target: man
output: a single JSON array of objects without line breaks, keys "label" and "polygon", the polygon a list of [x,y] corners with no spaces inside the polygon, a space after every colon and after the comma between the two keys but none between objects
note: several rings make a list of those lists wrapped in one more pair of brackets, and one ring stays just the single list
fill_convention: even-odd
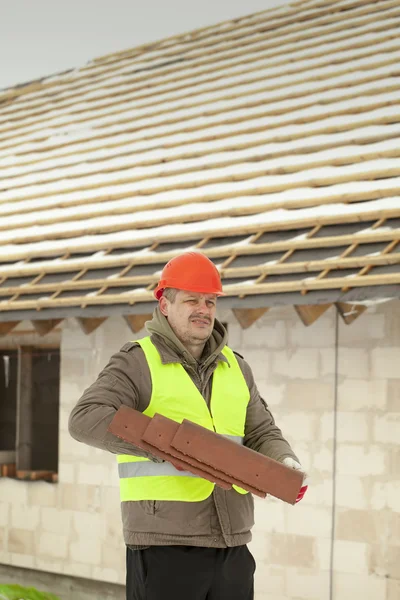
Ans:
[{"label": "man", "polygon": [[[299,462],[258,392],[250,367],[242,357],[227,346],[227,331],[215,317],[217,297],[223,295],[219,272],[207,256],[192,252],[180,255],[167,263],[154,293],[159,303],[152,320],[146,324],[149,337],[125,345],[112,357],[95,382],[86,390],[70,415],[69,433],[79,441],[117,454],[121,488],[121,500],[124,537],[127,548],[127,600],[253,600],[253,581],[255,562],[247,547],[254,522],[253,496],[240,488],[227,491],[138,449],[106,431],[119,407],[124,404],[150,416],[159,413],[180,422],[185,418],[234,438],[252,449],[301,470]],[[303,487],[298,499],[306,492]]]}]

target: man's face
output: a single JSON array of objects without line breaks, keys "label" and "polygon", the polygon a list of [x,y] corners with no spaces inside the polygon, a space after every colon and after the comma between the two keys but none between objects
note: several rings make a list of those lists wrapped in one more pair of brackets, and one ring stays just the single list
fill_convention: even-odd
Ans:
[{"label": "man's face", "polygon": [[161,311],[168,319],[170,325],[179,339],[185,344],[197,345],[205,343],[211,335],[214,325],[216,309],[216,294],[205,294],[179,290],[177,294],[174,302],[170,302],[167,298],[163,297],[160,300],[160,307]]}]

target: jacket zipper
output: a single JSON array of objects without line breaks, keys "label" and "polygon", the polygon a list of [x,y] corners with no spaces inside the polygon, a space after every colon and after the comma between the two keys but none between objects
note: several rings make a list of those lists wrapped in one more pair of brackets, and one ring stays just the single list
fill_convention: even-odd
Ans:
[{"label": "jacket zipper", "polygon": [[[216,431],[213,419],[211,408],[211,393],[210,396],[209,406],[205,396],[206,389],[209,381],[216,367],[215,363],[212,363],[209,368],[210,372],[208,377],[203,381],[201,376],[198,371],[186,362],[182,362],[182,366],[189,372],[192,374],[199,384],[199,390],[206,404],[208,410],[211,417],[212,422],[213,430]],[[207,371],[208,369],[204,371],[204,376]]]}]

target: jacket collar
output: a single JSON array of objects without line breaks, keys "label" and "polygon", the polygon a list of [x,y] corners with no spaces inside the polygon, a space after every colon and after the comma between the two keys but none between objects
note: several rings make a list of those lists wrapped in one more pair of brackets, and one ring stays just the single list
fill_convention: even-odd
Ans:
[{"label": "jacket collar", "polygon": [[165,317],[157,306],[154,312],[152,320],[146,323],[146,328],[151,336],[151,338],[159,353],[163,364],[174,363],[186,363],[197,369],[199,365],[204,369],[216,361],[221,361],[229,364],[227,358],[222,354],[222,350],[227,343],[227,334],[226,330],[216,318],[213,331],[209,339],[206,343],[201,359],[197,361],[185,347],[175,334]]}]

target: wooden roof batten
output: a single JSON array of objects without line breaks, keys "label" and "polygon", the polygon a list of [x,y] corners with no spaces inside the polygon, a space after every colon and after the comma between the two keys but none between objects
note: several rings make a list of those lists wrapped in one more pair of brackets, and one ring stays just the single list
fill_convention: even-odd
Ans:
[{"label": "wooden roof batten", "polygon": [[[75,118],[68,117],[71,120],[64,122],[59,119],[55,120],[54,124],[51,123],[51,117],[48,125],[52,125],[54,129],[60,128],[64,128],[68,126],[75,126],[80,123],[86,123],[91,120],[102,117],[110,119],[113,115],[117,118],[109,122],[117,125],[125,122],[129,123],[131,128],[136,124],[136,120],[139,119],[137,125],[139,125],[141,116],[140,111],[138,109],[136,116],[131,116],[131,109],[127,108],[124,111],[124,107],[111,110],[105,110],[101,111],[101,108],[110,106],[114,107],[118,102],[116,99],[112,104],[101,105],[97,106],[96,103],[91,109],[90,107],[86,108],[86,112],[88,112],[88,116],[86,119],[82,114],[82,109],[77,113],[79,116]],[[163,123],[172,123],[181,121],[189,117],[174,118],[174,111],[181,111],[185,108],[193,108],[197,105],[192,102],[191,104],[177,105],[172,108],[165,107],[158,110],[156,108],[153,113],[145,112],[142,117],[153,118],[164,114],[169,118]],[[18,140],[18,129],[26,127],[29,123],[23,124],[24,123],[18,124],[13,123],[13,127],[9,126],[8,128],[1,128],[1,120],[0,123],[0,134],[7,131],[11,132],[8,137],[3,135],[3,139],[12,139],[16,137]],[[386,27],[381,30],[384,37],[383,39],[390,40],[395,34],[395,28],[391,36],[390,31],[388,32]],[[42,122],[44,125],[49,118],[44,116],[40,119],[36,119],[32,121],[32,125],[36,124],[40,125]],[[131,95],[125,99],[123,97],[118,101],[123,105],[128,100],[132,100],[135,98]],[[350,89],[347,93],[350,98],[351,96],[351,89],[352,85],[359,85],[359,82],[349,82],[348,85]],[[319,53],[312,55],[315,56],[322,56],[322,66],[327,59],[323,52]],[[245,95],[245,91],[239,91],[234,96],[234,98],[239,99],[240,97]],[[217,81],[214,70],[209,72],[213,74],[207,81]],[[252,72],[251,67],[241,71],[248,76]],[[174,88],[169,88],[173,91],[174,89],[178,90],[182,89],[181,78],[179,81],[179,85]],[[152,97],[152,93],[147,92],[147,95],[137,96],[137,98],[146,98],[147,96]],[[274,97],[273,94],[271,100],[265,99],[266,106],[268,107],[269,103],[274,101]],[[208,111],[209,115],[218,113],[221,109],[213,110]],[[296,59],[297,53],[294,58],[288,58],[287,62],[289,65]],[[226,85],[220,88],[221,91],[226,92],[230,87]],[[348,47],[356,52],[353,40]],[[306,98],[306,102],[305,107],[311,101],[303,94],[300,93],[300,97],[303,96]],[[33,134],[35,131],[39,132],[39,129],[28,130],[28,132]],[[370,40],[366,40],[365,47],[368,48],[370,44]],[[260,67],[254,66],[254,72],[257,73]],[[361,42],[357,45],[356,43],[356,48],[362,48],[362,44]],[[232,94],[225,97],[228,99],[233,100]],[[242,107],[251,106],[247,98],[247,103]],[[149,103],[148,101],[143,106],[149,109]],[[271,87],[266,86],[264,91],[271,90]],[[153,102],[151,106],[157,106],[158,102]],[[297,72],[301,71],[300,66],[296,70]],[[346,95],[346,89],[343,92],[344,98]],[[123,117],[124,112],[127,112],[125,119]],[[394,80],[392,85],[396,86],[396,82]],[[259,93],[263,90],[260,88],[257,92]],[[257,97],[256,100],[254,106],[257,106]],[[226,109],[229,110],[229,101]],[[263,78],[260,77],[259,81],[262,82]],[[190,78],[188,81],[188,86],[190,86]],[[204,106],[204,102],[203,104],[198,104],[198,106]],[[222,73],[226,76],[226,70]],[[329,84],[325,87],[329,90]],[[94,102],[98,102],[97,96]],[[371,53],[370,47],[367,52]],[[283,65],[282,61],[277,63]],[[282,112],[284,112],[284,107],[282,106]],[[294,94],[294,98],[296,98],[297,94]],[[183,98],[191,97],[188,95]],[[235,103],[233,103],[233,108],[235,107]],[[258,80],[254,79],[253,83]],[[239,104],[236,108],[240,108]],[[280,114],[279,111],[275,114]],[[282,101],[284,98],[280,97]],[[243,83],[239,84],[243,86]],[[276,88],[277,91],[280,88]],[[153,92],[157,94],[157,91]],[[215,90],[217,89],[214,85]],[[345,45],[344,49],[346,49]],[[333,86],[331,86],[332,90]],[[198,83],[198,76],[197,81]]]},{"label": "wooden roof batten", "polygon": [[310,326],[333,305],[348,325],[366,309],[354,300],[370,292],[373,298],[396,296],[400,285],[400,138],[399,65],[400,0],[297,0],[281,7],[95,60],[82,68],[0,94],[0,312],[0,335],[18,321],[18,314],[31,315],[44,336],[70,309],[86,335],[95,331],[117,309],[136,334],[150,317],[151,293],[162,264],[186,249],[200,250],[217,264],[223,279],[227,302],[242,327],[250,327],[270,308],[289,299],[303,323]]},{"label": "wooden roof batten", "polygon": [[[400,273],[387,273],[389,274],[353,276],[350,280],[347,276],[327,278],[320,280],[313,278],[291,282],[284,281],[277,283],[262,283],[253,286],[238,284],[231,284],[223,286],[227,296],[244,298],[250,295],[255,297],[260,294],[269,294],[299,291],[336,290],[348,289],[351,281],[351,288],[356,288],[368,286],[400,285]],[[18,310],[52,308],[74,306],[100,306],[110,304],[133,304],[152,301],[152,293],[143,289],[136,291],[130,291],[123,293],[111,293],[106,296],[97,295],[62,298],[42,298],[31,300],[15,300],[11,302],[4,302],[0,304],[0,311],[7,310]]]},{"label": "wooden roof batten", "polygon": [[[91,119],[95,119],[101,116],[110,118],[110,116],[114,115],[118,116],[118,122],[121,123],[123,122],[122,116],[124,112],[124,109],[105,110],[101,111],[101,106],[95,106],[92,108],[87,107],[86,111],[90,114],[86,120],[81,110],[77,113],[80,116],[68,122],[69,125],[88,122]],[[350,98],[356,93],[352,91],[353,87],[361,85],[356,81],[354,82],[348,81],[348,92],[345,88],[342,92],[342,98]],[[303,95],[305,99],[303,102],[299,101],[299,107],[310,105],[311,101],[304,92],[289,94],[289,97],[300,98],[300,100]],[[284,100],[285,98],[281,92],[281,97],[272,94],[270,99],[266,98],[264,101],[267,107],[273,102],[277,100]],[[152,116],[160,115],[164,113],[169,117],[166,122],[170,123],[174,122],[171,112],[166,109],[161,111],[155,112]],[[26,127],[23,122],[19,125],[13,124],[12,129],[10,126],[9,130],[13,132],[13,136],[15,137],[17,129]],[[246,107],[250,108],[253,104],[255,108],[260,102],[256,97],[252,104],[247,100],[245,104],[241,106],[244,108]],[[119,103],[123,104],[127,101],[122,98],[121,100],[112,102],[102,106],[106,107],[111,106],[115,107]],[[66,127],[67,123],[63,123],[58,120],[54,123],[53,127]],[[42,119],[37,119],[31,123],[39,123],[46,123],[46,117],[42,117]],[[218,114],[221,109],[207,111],[209,115]],[[238,103],[233,103],[232,109],[237,109],[242,108]],[[328,91],[331,87],[332,91],[334,87],[326,84],[324,88]],[[132,126],[135,121],[130,118],[126,120]],[[393,89],[397,89],[396,80],[392,81]],[[0,122],[0,135],[2,131],[7,131],[7,129],[1,127],[1,119]],[[389,34],[386,32],[386,28],[383,29],[387,38],[389,38]],[[390,92],[390,83],[387,81],[387,85]],[[339,93],[340,88],[340,84],[339,86],[335,86]],[[183,110],[179,107],[176,107],[175,110]],[[235,98],[240,98],[240,94],[235,96]],[[377,79],[376,83],[379,88],[379,82]],[[282,107],[281,115],[284,111],[284,107]],[[271,114],[275,114],[274,113],[271,107]],[[229,101],[226,108],[229,109]],[[191,104],[192,108],[197,105]],[[247,68],[246,73],[250,72]],[[217,78],[214,74],[213,79]],[[136,116],[140,118],[140,114]],[[317,85],[317,82],[312,85]],[[257,92],[260,93],[261,89]],[[376,93],[379,93],[378,89]],[[276,111],[278,115],[280,113]],[[181,121],[183,118],[181,115]],[[175,120],[179,122],[179,119]],[[117,124],[117,121],[113,122]],[[97,113],[99,113],[97,117]]]},{"label": "wooden roof batten", "polygon": [[[99,67],[99,62],[100,64],[101,73],[105,73],[108,77],[109,75],[105,70],[104,65],[104,61],[103,60],[101,65],[101,61],[93,61],[92,65],[89,65],[80,70],[81,73],[85,73],[85,70],[88,69],[92,68],[93,70],[93,66],[97,66],[98,69]],[[392,6],[396,6],[395,3],[386,2],[383,7],[382,5],[382,11],[384,9],[383,8],[387,8]],[[366,12],[366,17],[368,20],[368,16],[371,18],[371,15],[368,15],[368,10],[366,11],[361,6],[361,12],[365,14]],[[243,36],[241,40],[242,45],[247,42],[247,38]],[[57,84],[57,79],[55,82],[54,80],[49,84],[53,86]],[[379,12],[378,14],[374,13],[374,15],[375,19],[379,18]],[[300,32],[304,30],[304,26],[302,27],[296,27],[298,28]],[[198,41],[198,37],[194,36],[193,35],[194,42]],[[132,55],[132,54],[137,56],[138,53],[137,50],[130,54]],[[132,60],[129,56],[129,53],[125,53],[125,57],[126,56],[128,55],[128,60]],[[334,22],[337,20],[334,15],[331,22]],[[324,23],[323,21],[323,25],[324,25],[326,29],[327,27],[326,19]],[[117,63],[121,64],[121,58],[119,58],[119,62],[117,57]],[[269,34],[269,36],[274,33],[270,29]],[[269,19],[269,15],[266,15],[265,20]],[[73,81],[69,81],[69,86],[71,86]],[[359,18],[362,18],[361,14],[358,14]],[[162,44],[159,44],[159,48],[162,48]],[[93,76],[91,73],[91,78],[93,81]],[[236,42],[236,40],[233,45],[234,48]],[[25,94],[28,91],[30,90],[25,90]],[[18,92],[18,93],[21,92],[21,88]],[[264,32],[265,31],[265,27],[263,27]],[[355,6],[355,10],[357,11],[357,9]],[[279,28],[278,30],[278,36],[279,34]],[[247,37],[250,37],[249,36],[247,33]],[[180,38],[175,38],[176,40]],[[383,2],[380,4],[383,5]],[[237,27],[237,23],[236,21],[236,25]],[[253,29],[254,31],[254,27],[253,25]],[[215,49],[214,52],[215,54]],[[79,71],[78,74],[79,76]]]},{"label": "wooden roof batten", "polygon": [[[391,197],[374,201],[368,201],[353,208],[350,206],[340,210],[333,206],[331,214],[316,207],[288,212],[287,214],[279,213],[278,218],[272,219],[272,211],[244,217],[231,216],[229,220],[229,225],[224,221],[211,220],[207,222],[205,228],[202,222],[181,224],[178,232],[161,227],[136,230],[133,235],[127,229],[127,234],[123,236],[125,229],[118,231],[118,237],[110,234],[97,235],[83,241],[78,238],[70,238],[53,240],[51,244],[38,246],[39,252],[34,245],[26,248],[20,243],[14,246],[0,240],[0,260],[5,256],[8,261],[12,260],[19,261],[38,256],[45,257],[69,253],[74,254],[78,246],[82,252],[95,251],[104,251],[104,248],[115,248],[128,247],[134,245],[151,245],[155,239],[159,242],[189,241],[189,246],[195,235],[202,238],[206,235],[218,238],[233,235],[251,235],[259,232],[261,228],[265,231],[281,231],[315,226],[316,223],[323,225],[351,223],[376,220],[383,218],[398,218],[400,214],[400,202],[398,198]],[[32,268],[28,265],[19,266],[21,270]],[[6,254],[2,250],[6,245]],[[398,235],[396,230],[393,235]]]},{"label": "wooden roof batten", "polygon": [[[323,260],[310,262],[288,263],[290,264],[281,263],[269,266],[262,265],[244,268],[227,268],[222,271],[224,276],[232,278],[259,276],[271,274],[300,273],[310,273],[327,268],[334,269],[361,268],[365,266],[393,265],[400,264],[400,252],[389,255],[372,257],[368,256],[364,257]],[[158,282],[158,275],[154,274],[150,276],[115,277],[110,281],[94,278],[89,281],[72,280],[68,282],[57,284],[56,289],[54,284],[44,284],[38,283],[24,286],[23,293],[27,294],[32,293],[76,290],[76,291],[102,287],[106,289],[109,287],[125,289],[135,285],[144,285]],[[0,289],[0,303],[4,295],[19,295],[22,290],[18,287],[7,287],[7,280]]]},{"label": "wooden roof batten", "polygon": [[[67,255],[63,260],[55,262],[51,260],[37,264],[27,262],[19,267],[20,263],[11,268],[4,265],[2,271],[3,275],[0,282],[5,282],[8,276],[16,277],[30,275],[38,275],[46,273],[79,272],[89,269],[98,269],[116,267],[124,268],[128,263],[132,266],[137,265],[166,263],[180,253],[181,249],[161,251],[156,254],[149,253],[144,256],[128,251],[119,255],[105,255],[99,258],[95,256],[88,263],[80,259],[69,259]],[[299,240],[294,233],[294,237],[286,240],[263,243],[251,244],[247,246],[239,246],[229,243],[229,237],[226,244],[204,250],[201,243],[192,245],[188,242],[188,249],[199,249],[211,259],[215,259],[234,256],[251,256],[257,254],[264,254],[308,249],[315,250],[322,248],[341,246],[350,246],[354,241],[354,235],[340,235],[321,237],[303,237]],[[400,240],[400,228],[388,230],[383,227],[382,231],[373,230],[368,227],[366,233],[361,232],[356,235],[359,245],[371,243],[388,242],[395,240]],[[385,261],[381,258],[376,257],[376,265]],[[41,285],[39,289],[47,290],[38,280],[36,286]],[[351,266],[351,262],[341,260],[343,264],[347,264]],[[16,291],[12,286],[7,292]],[[220,238],[204,238],[203,240]],[[265,228],[261,231],[265,233]]]}]

